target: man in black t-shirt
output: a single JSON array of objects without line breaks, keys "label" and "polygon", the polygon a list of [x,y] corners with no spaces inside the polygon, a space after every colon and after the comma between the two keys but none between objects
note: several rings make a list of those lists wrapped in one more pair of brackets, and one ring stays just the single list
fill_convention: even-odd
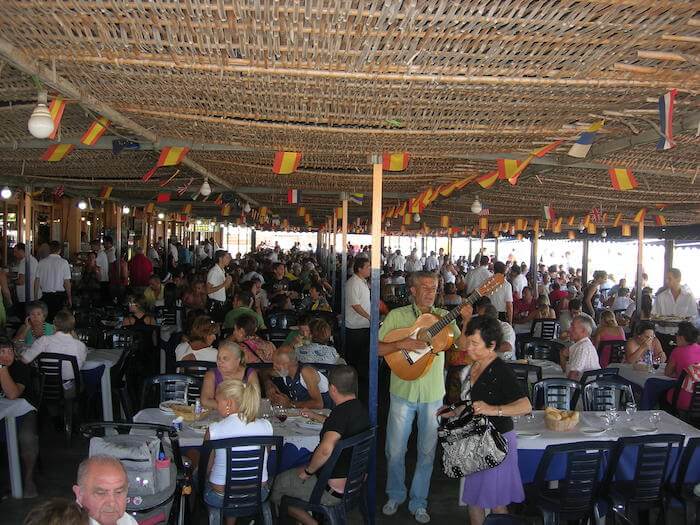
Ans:
[{"label": "man in black t-shirt", "polygon": [[[0,396],[11,400],[24,398],[33,404],[30,368],[27,364],[15,359],[14,346],[11,340],[3,337],[0,341]],[[23,468],[24,480],[24,496],[28,498],[37,497],[37,492],[33,477],[34,469],[38,452],[38,440],[36,411],[32,411],[18,418],[18,438]]]},{"label": "man in black t-shirt", "polygon": [[[323,467],[340,440],[360,434],[370,428],[370,422],[367,410],[357,398],[357,373],[353,367],[344,365],[334,368],[329,375],[329,393],[335,405],[329,416],[325,417],[310,411],[302,411],[303,416],[323,423],[320,435],[320,442],[306,466],[284,472],[275,479],[272,500],[278,507],[284,495],[308,501],[317,481],[316,475]],[[351,461],[351,450],[345,450],[339,457],[320,503],[326,505],[335,505],[340,502]],[[316,524],[309,514],[300,509],[290,508],[289,515],[303,524]]]}]

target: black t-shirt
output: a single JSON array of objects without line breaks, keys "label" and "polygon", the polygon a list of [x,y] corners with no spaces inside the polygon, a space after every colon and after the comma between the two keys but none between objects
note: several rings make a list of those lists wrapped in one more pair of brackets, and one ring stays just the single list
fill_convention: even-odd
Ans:
[{"label": "black t-shirt", "polygon": [[[341,437],[341,439],[352,437],[365,431],[370,428],[370,422],[368,413],[366,409],[358,399],[353,399],[336,406],[332,409],[331,413],[324,423],[320,435],[321,441],[326,432],[331,431],[337,432]],[[351,450],[347,449],[341,454],[334,468],[331,478],[346,478],[351,462]]]},{"label": "black t-shirt", "polygon": [[[482,373],[476,382],[472,384],[471,395],[472,401],[482,401],[493,406],[506,405],[526,396],[517,380],[513,371],[502,359],[496,358]],[[511,417],[488,416],[490,420],[498,431],[502,433],[512,431],[514,427]]]},{"label": "black t-shirt", "polygon": [[[11,377],[16,384],[24,385],[24,390],[21,397],[26,399],[31,403],[33,399],[32,393],[33,393],[31,377],[31,370],[30,366],[16,359],[8,368],[9,373]],[[1,397],[5,397],[4,391]]]}]

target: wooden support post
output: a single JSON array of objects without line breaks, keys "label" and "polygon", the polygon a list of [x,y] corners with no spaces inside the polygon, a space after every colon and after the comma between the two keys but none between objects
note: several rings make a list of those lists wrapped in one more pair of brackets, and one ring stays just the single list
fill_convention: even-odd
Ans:
[{"label": "wooden support post", "polygon": [[582,262],[582,285],[586,285],[588,283],[589,271],[588,258],[589,260],[589,241],[588,237],[583,239]]},{"label": "wooden support post", "polygon": [[665,239],[664,245],[665,249],[664,258],[664,277],[668,272],[673,266],[675,243],[674,239]]},{"label": "wooden support post", "polygon": [[538,236],[536,231],[531,244],[531,257],[530,262],[531,286],[535,296],[538,296],[537,289],[537,277],[538,251]]},{"label": "wooden support post", "polygon": [[494,251],[495,259],[498,260],[499,260],[499,238],[495,236]]},{"label": "wooden support post", "polygon": [[338,224],[337,209],[334,209],[333,217],[332,221],[333,228],[331,238],[332,246],[331,255],[332,253],[331,263],[331,267],[332,285],[335,289],[337,286],[337,265],[336,250],[337,232]]},{"label": "wooden support post", "polygon": [[4,201],[3,220],[3,266],[8,267],[8,201],[6,200]]},{"label": "wooden support post", "polygon": [[473,261],[472,244],[472,238],[470,234],[469,241],[469,262],[471,265]]},{"label": "wooden support post", "polygon": [[637,292],[636,297],[636,308],[638,312],[641,312],[641,307],[642,293],[641,293],[643,282],[642,274],[644,273],[643,268],[643,258],[644,236],[644,220],[641,220],[638,224],[638,240],[637,263],[636,288]]},{"label": "wooden support post", "polygon": [[29,191],[25,191],[22,206],[23,204],[23,211],[24,219],[22,228],[24,231],[24,241],[30,253],[33,251],[33,224],[32,201],[31,194]]},{"label": "wooden support post", "polygon": [[341,312],[341,347],[345,353],[346,351],[346,336],[345,321],[346,309],[345,300],[347,277],[347,252],[348,216],[348,204],[347,193],[343,193],[342,198],[342,214],[341,221],[342,233],[341,280],[340,284],[341,298],[341,302],[340,306]]}]

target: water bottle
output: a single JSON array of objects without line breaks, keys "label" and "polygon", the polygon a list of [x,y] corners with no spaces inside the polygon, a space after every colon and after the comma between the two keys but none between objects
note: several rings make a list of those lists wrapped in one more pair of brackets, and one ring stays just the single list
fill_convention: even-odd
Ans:
[{"label": "water bottle", "polygon": [[645,353],[644,360],[645,364],[651,369],[651,368],[653,364],[653,351],[649,348]]},{"label": "water bottle", "polygon": [[202,408],[201,404],[200,399],[196,399],[194,410],[194,416],[195,420],[199,420],[201,416],[202,412]]}]

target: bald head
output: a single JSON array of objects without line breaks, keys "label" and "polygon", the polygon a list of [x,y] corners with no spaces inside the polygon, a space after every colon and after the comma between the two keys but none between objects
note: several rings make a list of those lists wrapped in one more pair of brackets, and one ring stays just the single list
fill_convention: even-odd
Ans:
[{"label": "bald head", "polygon": [[90,517],[102,525],[117,525],[118,520],[123,516],[126,510],[126,501],[128,490],[128,480],[126,472],[118,459],[110,456],[97,455],[84,460],[78,468],[77,483],[73,488],[77,503],[89,512]]}]

